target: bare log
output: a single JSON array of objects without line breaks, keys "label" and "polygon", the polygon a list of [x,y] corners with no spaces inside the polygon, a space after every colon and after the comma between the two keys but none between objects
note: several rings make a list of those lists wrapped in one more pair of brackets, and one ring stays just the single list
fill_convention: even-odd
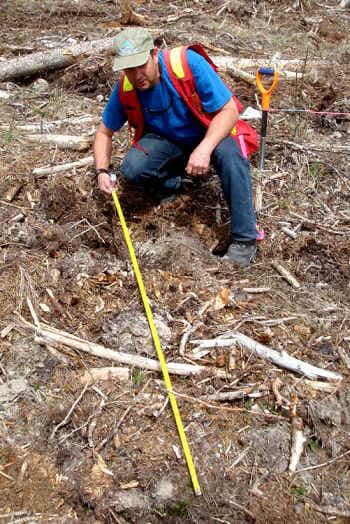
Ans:
[{"label": "bare log", "polygon": [[93,165],[94,160],[93,156],[88,156],[77,161],[58,165],[54,166],[39,168],[35,168],[32,173],[38,177],[39,177],[51,174],[62,173],[60,172],[68,171],[72,169],[87,166]]},{"label": "bare log", "polygon": [[211,347],[223,347],[233,345],[237,343],[251,352],[266,360],[267,360],[278,366],[298,373],[311,379],[322,378],[335,381],[342,380],[342,375],[338,373],[320,368],[317,367],[292,357],[284,351],[280,353],[262,344],[239,332],[232,332],[231,338],[217,338],[213,340],[192,340],[191,343],[198,344],[200,348]]},{"label": "bare log", "polygon": [[115,36],[110,38],[102,39],[94,41],[86,42],[66,48],[61,48],[45,52],[39,52],[12,59],[6,62],[2,63],[0,73],[0,82],[8,80],[14,80],[27,77],[46,71],[55,70],[65,68],[77,62],[81,57],[108,51],[112,51],[114,46]]},{"label": "bare log", "polygon": [[[255,70],[260,67],[266,66],[266,59],[253,59],[233,57],[223,56],[216,56],[212,58],[220,70],[227,70],[232,72],[243,69],[251,68]],[[305,66],[305,59],[273,59],[271,62],[271,66],[275,67],[283,75],[295,78],[296,74],[302,76],[302,73],[297,71],[299,69],[303,69]],[[330,61],[322,60],[308,60],[307,62],[308,68],[331,65]],[[295,71],[290,71],[286,69],[295,69]]]},{"label": "bare log", "polygon": [[[154,371],[161,371],[161,367],[158,361],[148,358],[124,352],[115,351],[111,349],[79,338],[69,333],[47,326],[44,329],[40,324],[34,325],[22,319],[22,323],[44,339],[47,342],[62,344],[68,347],[102,358],[109,359],[113,361]],[[203,373],[208,373],[221,378],[227,377],[226,371],[218,369],[211,369],[206,367],[180,363],[175,363],[169,362],[167,366],[169,373],[185,376],[199,375]]]},{"label": "bare log", "polygon": [[37,132],[39,133],[48,132],[56,128],[69,125],[80,126],[85,124],[96,123],[97,118],[91,115],[84,115],[77,117],[69,118],[47,122],[42,121],[29,124],[17,125],[14,123],[10,125],[8,124],[1,124],[0,127],[2,129],[12,129],[14,128],[19,131],[35,133]]},{"label": "bare log", "polygon": [[[15,80],[31,76],[46,71],[50,71],[65,68],[77,62],[83,57],[106,52],[112,53],[115,45],[115,37],[108,37],[110,38],[101,39],[45,52],[38,52],[15,58],[3,63],[0,72],[0,82],[11,80]],[[266,61],[262,59],[241,59],[233,57],[221,56],[217,56],[213,58],[219,68],[236,70],[248,68],[254,68],[266,66]],[[274,60],[273,64],[282,74],[286,67],[302,68],[306,61],[302,59],[288,60],[279,59],[281,60]],[[308,66],[313,66],[328,65],[327,61],[312,61],[308,60]],[[159,29],[149,28],[149,30],[154,37],[159,35]],[[295,75],[292,71],[290,74]]]},{"label": "bare log", "polygon": [[49,144],[56,145],[59,149],[68,150],[84,151],[90,147],[93,138],[86,136],[65,135],[47,134],[39,134],[37,135],[30,135],[26,136],[26,139],[31,142],[35,142],[45,144]]}]

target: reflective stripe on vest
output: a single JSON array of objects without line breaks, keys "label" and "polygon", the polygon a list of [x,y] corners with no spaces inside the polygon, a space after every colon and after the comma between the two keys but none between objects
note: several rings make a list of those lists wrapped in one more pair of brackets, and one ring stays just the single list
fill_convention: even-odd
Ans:
[{"label": "reflective stripe on vest", "polygon": [[125,74],[123,81],[123,91],[126,92],[131,91],[133,90],[133,86]]},{"label": "reflective stripe on vest", "polygon": [[173,49],[170,51],[170,61],[171,67],[174,73],[177,77],[177,78],[181,79],[185,77],[185,72],[183,68],[181,57],[181,55],[182,47],[178,47]]}]

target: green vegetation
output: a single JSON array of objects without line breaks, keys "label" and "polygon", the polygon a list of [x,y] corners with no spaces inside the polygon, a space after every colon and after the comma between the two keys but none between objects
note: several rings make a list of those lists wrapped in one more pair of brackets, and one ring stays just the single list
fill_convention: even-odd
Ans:
[{"label": "green vegetation", "polygon": [[188,502],[184,501],[178,501],[171,504],[166,507],[166,511],[168,516],[176,516],[181,517],[183,518],[187,516],[188,512]]},{"label": "green vegetation", "polygon": [[141,370],[135,370],[132,376],[132,381],[134,386],[138,387],[139,386],[143,383],[145,375],[144,376],[144,371],[140,369]]}]

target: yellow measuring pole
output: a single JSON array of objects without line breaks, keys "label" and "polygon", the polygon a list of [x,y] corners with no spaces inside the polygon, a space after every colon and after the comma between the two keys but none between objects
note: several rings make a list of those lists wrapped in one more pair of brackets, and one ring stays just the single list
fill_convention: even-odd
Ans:
[{"label": "yellow measuring pole", "polygon": [[168,391],[169,400],[171,405],[184,453],[192,483],[195,495],[200,496],[201,491],[193,461],[177,403],[168,371],[164,354],[161,345],[146,291],[138,264],[129,232],[119,200],[115,190],[112,193],[113,199],[122,228],[124,238],[128,248],[134,271],[139,288],[152,336],[155,348],[157,353],[166,387]]}]

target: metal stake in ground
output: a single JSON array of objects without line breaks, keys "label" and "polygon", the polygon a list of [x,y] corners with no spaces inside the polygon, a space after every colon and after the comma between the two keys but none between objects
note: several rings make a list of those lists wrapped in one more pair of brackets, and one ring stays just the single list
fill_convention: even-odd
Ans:
[{"label": "metal stake in ground", "polygon": [[[266,138],[268,115],[270,103],[270,97],[278,82],[278,73],[276,69],[270,68],[260,68],[256,74],[256,83],[259,90],[262,96],[262,121],[261,126],[260,149],[260,155],[259,168],[262,170],[264,166],[264,161],[266,142]],[[273,77],[272,83],[268,89],[265,88],[262,82],[262,78],[264,75],[268,76]]]},{"label": "metal stake in ground", "polygon": [[138,284],[143,303],[150,328],[155,348],[157,353],[168,394],[181,442],[192,483],[194,491],[197,496],[201,495],[201,491],[198,480],[192,457],[187,440],[177,403],[168,371],[164,354],[162,350],[161,344],[154,321],[148,298],[131,239],[125,220],[121,206],[115,190],[112,193],[113,199],[122,228],[124,238],[128,248],[136,279]]}]

